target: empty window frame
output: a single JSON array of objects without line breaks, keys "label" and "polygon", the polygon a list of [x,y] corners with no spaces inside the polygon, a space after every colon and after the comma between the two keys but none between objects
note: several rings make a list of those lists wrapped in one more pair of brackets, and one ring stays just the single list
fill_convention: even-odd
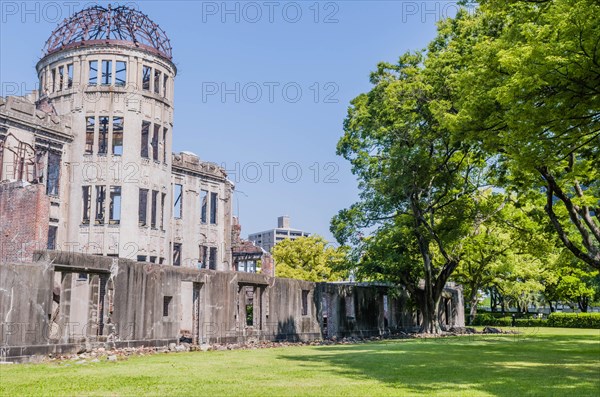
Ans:
[{"label": "empty window frame", "polygon": [[163,299],[163,317],[168,317],[170,312],[170,307],[172,300],[172,296],[164,296]]},{"label": "empty window frame", "polygon": [[56,226],[49,226],[48,231],[47,249],[50,250],[54,250],[56,249],[56,245],[57,233],[58,227]]},{"label": "empty window frame", "polygon": [[139,201],[138,216],[139,226],[146,226],[147,224],[147,209],[148,193],[148,189],[141,189],[140,187],[139,192]]},{"label": "empty window frame", "polygon": [[73,84],[73,64],[67,64],[67,88],[72,88]]},{"label": "empty window frame", "polygon": [[116,61],[115,80],[115,86],[122,87],[126,85],[127,63],[123,61]]},{"label": "empty window frame", "polygon": [[161,230],[164,230],[164,211],[166,198],[166,194],[162,192],[161,196],[161,200],[160,217],[160,226]]},{"label": "empty window frame", "polygon": [[51,71],[51,92],[55,92],[56,88],[56,70],[54,67]]},{"label": "empty window frame", "polygon": [[59,66],[58,69],[58,76],[57,91],[61,91],[63,89],[64,83],[64,66]]},{"label": "empty window frame", "polygon": [[149,136],[150,122],[144,121],[142,122],[141,137],[141,147],[140,156],[144,158],[148,158],[149,157],[148,140]]},{"label": "empty window frame", "polygon": [[106,186],[96,186],[96,205],[95,220],[95,224],[100,225],[104,224],[105,213],[105,209],[104,207],[105,203],[106,191]]},{"label": "empty window frame", "polygon": [[98,61],[94,60],[95,61],[89,61],[89,71],[88,84],[91,85],[97,85],[98,79]]},{"label": "empty window frame", "polygon": [[150,256],[149,258],[149,262],[152,263],[156,263],[157,257],[158,256]]},{"label": "empty window frame", "polygon": [[217,260],[217,248],[215,247],[210,247],[209,264],[209,269],[214,270],[216,270]]},{"label": "empty window frame", "polygon": [[109,116],[100,116],[99,119],[99,125],[98,148],[98,154],[107,154],[108,143],[109,131]]},{"label": "empty window frame", "polygon": [[153,190],[152,192],[151,203],[151,228],[156,228],[157,220],[158,197],[158,191]]},{"label": "empty window frame", "polygon": [[181,258],[182,244],[180,243],[174,243],[173,246],[173,266],[180,266],[181,264]]},{"label": "empty window frame", "polygon": [[163,89],[162,91],[163,97],[167,97],[168,78],[168,75],[165,73],[163,77]]},{"label": "empty window frame", "polygon": [[121,186],[110,186],[110,196],[109,219],[109,224],[120,224],[121,204]]},{"label": "empty window frame", "polygon": [[302,290],[301,293],[302,314],[303,316],[307,316],[308,314],[308,297],[309,291],[307,290]]},{"label": "empty window frame", "polygon": [[173,215],[175,219],[181,219],[182,217],[182,209],[183,193],[183,189],[181,184],[175,184],[173,190],[174,194],[173,203]]},{"label": "empty window frame", "polygon": [[47,178],[46,194],[54,196],[58,196],[59,192],[59,183],[60,171],[61,155],[53,152],[48,152]]},{"label": "empty window frame", "polygon": [[104,85],[111,85],[112,83],[112,61],[108,60],[103,60],[102,63],[101,80],[101,84]]},{"label": "empty window frame", "polygon": [[93,152],[94,143],[95,127],[96,122],[95,117],[86,117],[86,136],[85,153],[88,154],[92,154]]},{"label": "empty window frame", "polygon": [[123,140],[124,124],[123,117],[113,117],[113,121],[112,144],[112,154],[116,156],[121,156],[123,152]]},{"label": "empty window frame", "polygon": [[161,81],[161,73],[159,70],[155,69],[154,72],[154,93],[158,94],[160,93]]},{"label": "empty window frame", "polygon": [[83,207],[82,216],[82,223],[85,224],[89,224],[90,220],[91,197],[91,186],[82,186],[82,209]]},{"label": "empty window frame", "polygon": [[198,260],[200,267],[200,268],[205,269],[208,265],[207,261],[208,255],[208,248],[205,246],[201,245],[200,247],[199,245],[199,256]]},{"label": "empty window frame", "polygon": [[210,223],[213,224],[217,224],[217,212],[218,194],[214,192],[211,192],[210,197],[211,201],[210,212]]},{"label": "empty window frame", "polygon": [[153,160],[158,161],[159,161],[159,152],[158,148],[159,142],[160,129],[160,125],[156,124],[154,124],[154,128],[153,133],[151,144],[152,148],[152,156]]},{"label": "empty window frame", "polygon": [[142,80],[142,89],[145,90],[150,90],[150,89],[151,67],[143,65]]},{"label": "empty window frame", "polygon": [[163,138],[162,142],[163,146],[163,161],[166,165],[167,161],[167,136],[168,130],[165,126],[165,128],[163,128]]},{"label": "empty window frame", "polygon": [[46,73],[47,72],[43,71],[42,72],[40,75],[40,83],[39,92],[40,96],[42,96],[46,94],[47,87],[46,86]]},{"label": "empty window frame", "polygon": [[207,222],[207,217],[208,197],[208,192],[205,190],[201,190],[200,194],[200,198],[201,212],[200,220],[202,224],[206,224]]},{"label": "empty window frame", "polygon": [[137,255],[136,259],[138,263],[139,262],[146,262],[147,260],[147,256],[143,255]]}]

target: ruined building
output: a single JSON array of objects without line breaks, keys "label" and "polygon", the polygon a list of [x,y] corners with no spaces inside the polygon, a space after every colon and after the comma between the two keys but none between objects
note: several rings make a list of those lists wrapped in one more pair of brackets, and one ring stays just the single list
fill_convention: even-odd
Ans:
[{"label": "ruined building", "polygon": [[[400,286],[393,295],[388,285],[340,283],[332,284],[273,278],[272,260],[262,248],[239,238],[239,222],[232,225],[231,200],[234,188],[223,169],[188,152],[172,154],[174,81],[177,71],[172,59],[171,45],[164,31],[144,14],[132,9],[94,6],[78,12],[58,26],[45,44],[43,56],[36,66],[41,89],[29,96],[0,98],[0,360],[27,360],[38,355],[73,352],[91,346],[115,347],[177,343],[181,337],[198,344],[247,340],[306,340],[345,335],[381,335],[395,329],[411,329],[418,326],[418,317]],[[461,288],[448,285],[439,315],[443,327],[464,326]]]},{"label": "ruined building", "polygon": [[[98,255],[126,258],[151,263],[222,270],[231,270],[231,199],[233,184],[227,180],[224,170],[214,164],[201,161],[191,153],[172,154],[174,81],[177,71],[172,61],[171,45],[164,31],[141,12],[124,8],[91,7],[76,14],[55,29],[46,43],[42,58],[36,65],[39,81],[39,92],[24,98],[10,98],[0,101],[0,180],[21,180],[45,185],[50,204],[48,219],[47,240],[42,247]],[[19,238],[4,245],[4,255],[31,257],[31,251],[19,244],[32,244]]]}]

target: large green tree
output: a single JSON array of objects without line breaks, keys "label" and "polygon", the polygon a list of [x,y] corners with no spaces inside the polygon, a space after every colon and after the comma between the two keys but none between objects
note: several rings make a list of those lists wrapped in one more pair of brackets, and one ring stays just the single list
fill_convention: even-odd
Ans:
[{"label": "large green tree", "polygon": [[478,147],[453,138],[450,132],[436,121],[432,104],[453,99],[445,89],[443,70],[427,70],[423,64],[423,53],[404,54],[397,64],[382,63],[370,77],[374,89],[353,99],[344,124],[344,134],[338,143],[337,152],[352,164],[352,172],[357,176],[361,190],[359,202],[340,212],[332,221],[331,230],[341,244],[353,244],[359,267],[371,269],[381,278],[402,282],[416,301],[423,315],[422,332],[437,333],[441,331],[437,314],[443,288],[460,261],[464,239],[496,209],[493,200],[480,200],[480,190],[486,182],[487,162]]},{"label": "large green tree", "polygon": [[497,1],[483,0],[474,15],[464,13],[442,25],[437,41],[447,50],[430,54],[430,64],[454,66],[454,70],[447,75],[449,88],[458,94],[451,107],[441,106],[437,115],[440,121],[457,135],[457,139],[481,143],[488,153],[497,155],[495,165],[499,172],[498,183],[506,189],[521,194],[545,195],[545,212],[562,243],[580,260],[600,270],[600,3],[596,0],[519,0]]}]

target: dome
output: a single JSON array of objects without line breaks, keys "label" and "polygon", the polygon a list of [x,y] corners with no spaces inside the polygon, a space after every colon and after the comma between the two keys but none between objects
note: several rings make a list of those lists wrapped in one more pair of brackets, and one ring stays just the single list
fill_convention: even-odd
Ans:
[{"label": "dome", "polygon": [[82,46],[104,44],[115,44],[141,48],[171,60],[172,56],[172,49],[170,41],[163,30],[140,11],[124,6],[112,8],[109,3],[108,8],[100,6],[94,6],[80,11],[65,20],[52,32],[43,49],[44,55],[48,55],[60,50]]}]

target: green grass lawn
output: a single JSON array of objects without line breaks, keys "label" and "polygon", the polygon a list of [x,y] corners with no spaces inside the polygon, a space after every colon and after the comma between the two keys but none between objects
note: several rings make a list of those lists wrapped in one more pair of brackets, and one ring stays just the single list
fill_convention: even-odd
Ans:
[{"label": "green grass lawn", "polygon": [[438,395],[485,396],[600,396],[600,330],[529,328],[519,335],[484,335],[431,339],[396,340],[352,345],[312,346],[249,350],[176,353],[129,357],[127,361],[91,363],[67,366],[59,364],[0,365],[0,393],[7,396],[34,395],[97,395],[108,396],[155,395],[163,396],[222,395],[264,396],[297,395],[327,396],[331,395],[360,396]]}]

